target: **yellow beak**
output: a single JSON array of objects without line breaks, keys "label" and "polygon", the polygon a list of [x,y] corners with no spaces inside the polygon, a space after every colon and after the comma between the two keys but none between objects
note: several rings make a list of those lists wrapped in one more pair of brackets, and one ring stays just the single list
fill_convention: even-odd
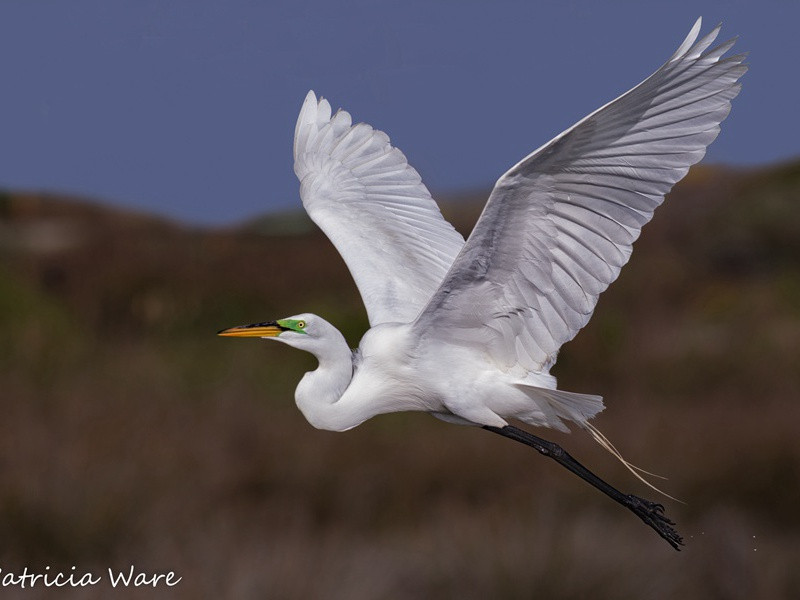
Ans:
[{"label": "yellow beak", "polygon": [[216,335],[227,337],[276,337],[286,328],[283,328],[275,322],[265,322],[233,327],[219,331]]}]

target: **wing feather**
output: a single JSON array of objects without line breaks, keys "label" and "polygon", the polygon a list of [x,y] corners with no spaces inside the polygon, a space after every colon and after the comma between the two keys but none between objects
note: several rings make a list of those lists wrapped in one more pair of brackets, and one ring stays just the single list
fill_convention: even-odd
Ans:
[{"label": "wing feather", "polygon": [[348,112],[340,110],[332,116],[330,104],[309,91],[301,110],[296,127],[294,147],[295,171],[301,183],[301,198],[310,217],[326,234],[343,257],[361,293],[371,325],[386,322],[408,322],[414,319],[436,290],[464,243],[463,238],[444,219],[417,172],[408,164],[402,152],[392,146],[386,134],[362,123],[354,125]]},{"label": "wing feather", "polygon": [[736,82],[745,73],[744,54],[724,58],[736,39],[711,47],[719,32],[719,26],[697,41],[701,23],[698,19],[685,41],[662,67],[636,87],[597,110],[519,162],[499,179],[475,228],[436,293],[414,324],[420,338],[442,339],[482,346],[497,364],[509,370],[521,367],[526,372],[547,372],[563,343],[573,338],[588,321],[600,295],[617,276],[630,257],[633,243],[673,185],[706,153],[741,86]]}]

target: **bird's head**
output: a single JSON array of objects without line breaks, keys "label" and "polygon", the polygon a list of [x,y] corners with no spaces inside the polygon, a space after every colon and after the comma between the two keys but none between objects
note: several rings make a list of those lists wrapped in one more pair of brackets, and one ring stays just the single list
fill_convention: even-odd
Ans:
[{"label": "bird's head", "polygon": [[232,327],[219,331],[217,335],[227,337],[257,337],[277,340],[297,348],[309,351],[313,351],[323,336],[329,324],[318,316],[309,313],[305,313],[277,320]]}]

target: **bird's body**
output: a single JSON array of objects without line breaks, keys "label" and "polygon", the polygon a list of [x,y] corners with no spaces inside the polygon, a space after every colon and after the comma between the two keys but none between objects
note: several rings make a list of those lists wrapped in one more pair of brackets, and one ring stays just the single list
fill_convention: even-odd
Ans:
[{"label": "bird's body", "polygon": [[597,110],[513,166],[497,182],[468,241],[446,222],[419,176],[385,134],[362,123],[353,125],[348,112],[331,113],[330,104],[309,91],[296,124],[294,148],[295,167],[305,208],[342,254],[362,295],[371,325],[354,353],[336,327],[312,313],[224,330],[222,336],[273,338],[314,354],[320,365],[302,378],[295,395],[299,408],[313,427],[345,431],[376,415],[401,411],[423,411],[450,422],[477,425],[535,447],[631,509],[677,548],[680,539],[654,503],[620,493],[588,471],[557,446],[507,424],[511,418],[535,426],[566,430],[565,420],[587,429],[601,444],[622,458],[588,421],[604,408],[601,397],[558,390],[550,371],[561,345],[573,338],[589,320],[601,292],[618,276],[638,235],[668,191],[705,154],[740,87],[737,81],[746,69],[742,55],[724,57],[734,41],[711,48],[719,27],[698,41],[699,19],[685,41],[661,68],[635,88]]},{"label": "bird's body", "polygon": [[446,421],[502,427],[508,418],[521,420],[532,425],[565,429],[560,417],[576,421],[587,418],[587,413],[578,415],[569,403],[585,404],[597,413],[603,407],[599,397],[555,390],[555,377],[543,372],[502,371],[489,355],[475,353],[470,346],[419,338],[413,324],[387,323],[377,325],[366,332],[356,351],[351,351],[338,330],[322,318],[311,314],[301,314],[291,318],[305,323],[304,333],[283,339],[287,343],[312,353],[318,358],[318,368],[305,374],[296,391],[296,402],[308,421],[319,430],[346,431],[379,414],[407,411],[424,411]]}]

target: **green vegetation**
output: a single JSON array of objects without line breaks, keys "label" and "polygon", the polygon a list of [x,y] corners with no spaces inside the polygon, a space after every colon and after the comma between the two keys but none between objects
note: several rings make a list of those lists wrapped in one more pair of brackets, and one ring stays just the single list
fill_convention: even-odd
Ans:
[{"label": "green vegetation", "polygon": [[[418,413],[382,416],[342,435],[312,430],[293,405],[293,388],[314,359],[277,343],[220,339],[213,334],[224,327],[311,311],[329,318],[355,346],[368,324],[356,290],[336,250],[300,216],[280,215],[231,230],[197,230],[70,200],[0,194],[0,401],[0,568],[104,570],[108,567],[175,571],[184,578],[168,597],[293,598],[784,598],[800,596],[800,441],[800,368],[800,162],[773,169],[748,172],[696,168],[655,215],[618,282],[602,298],[592,322],[563,351],[554,371],[564,389],[604,394],[608,408],[595,422],[631,461],[670,478],[662,487],[687,503],[665,502],[688,546],[676,554],[631,515],[535,453],[478,430],[450,426]],[[623,490],[654,496],[579,431],[571,435],[541,431]],[[479,212],[474,203],[454,199],[445,203],[447,215],[466,231]],[[87,597],[109,597],[109,588],[98,585]]]}]

